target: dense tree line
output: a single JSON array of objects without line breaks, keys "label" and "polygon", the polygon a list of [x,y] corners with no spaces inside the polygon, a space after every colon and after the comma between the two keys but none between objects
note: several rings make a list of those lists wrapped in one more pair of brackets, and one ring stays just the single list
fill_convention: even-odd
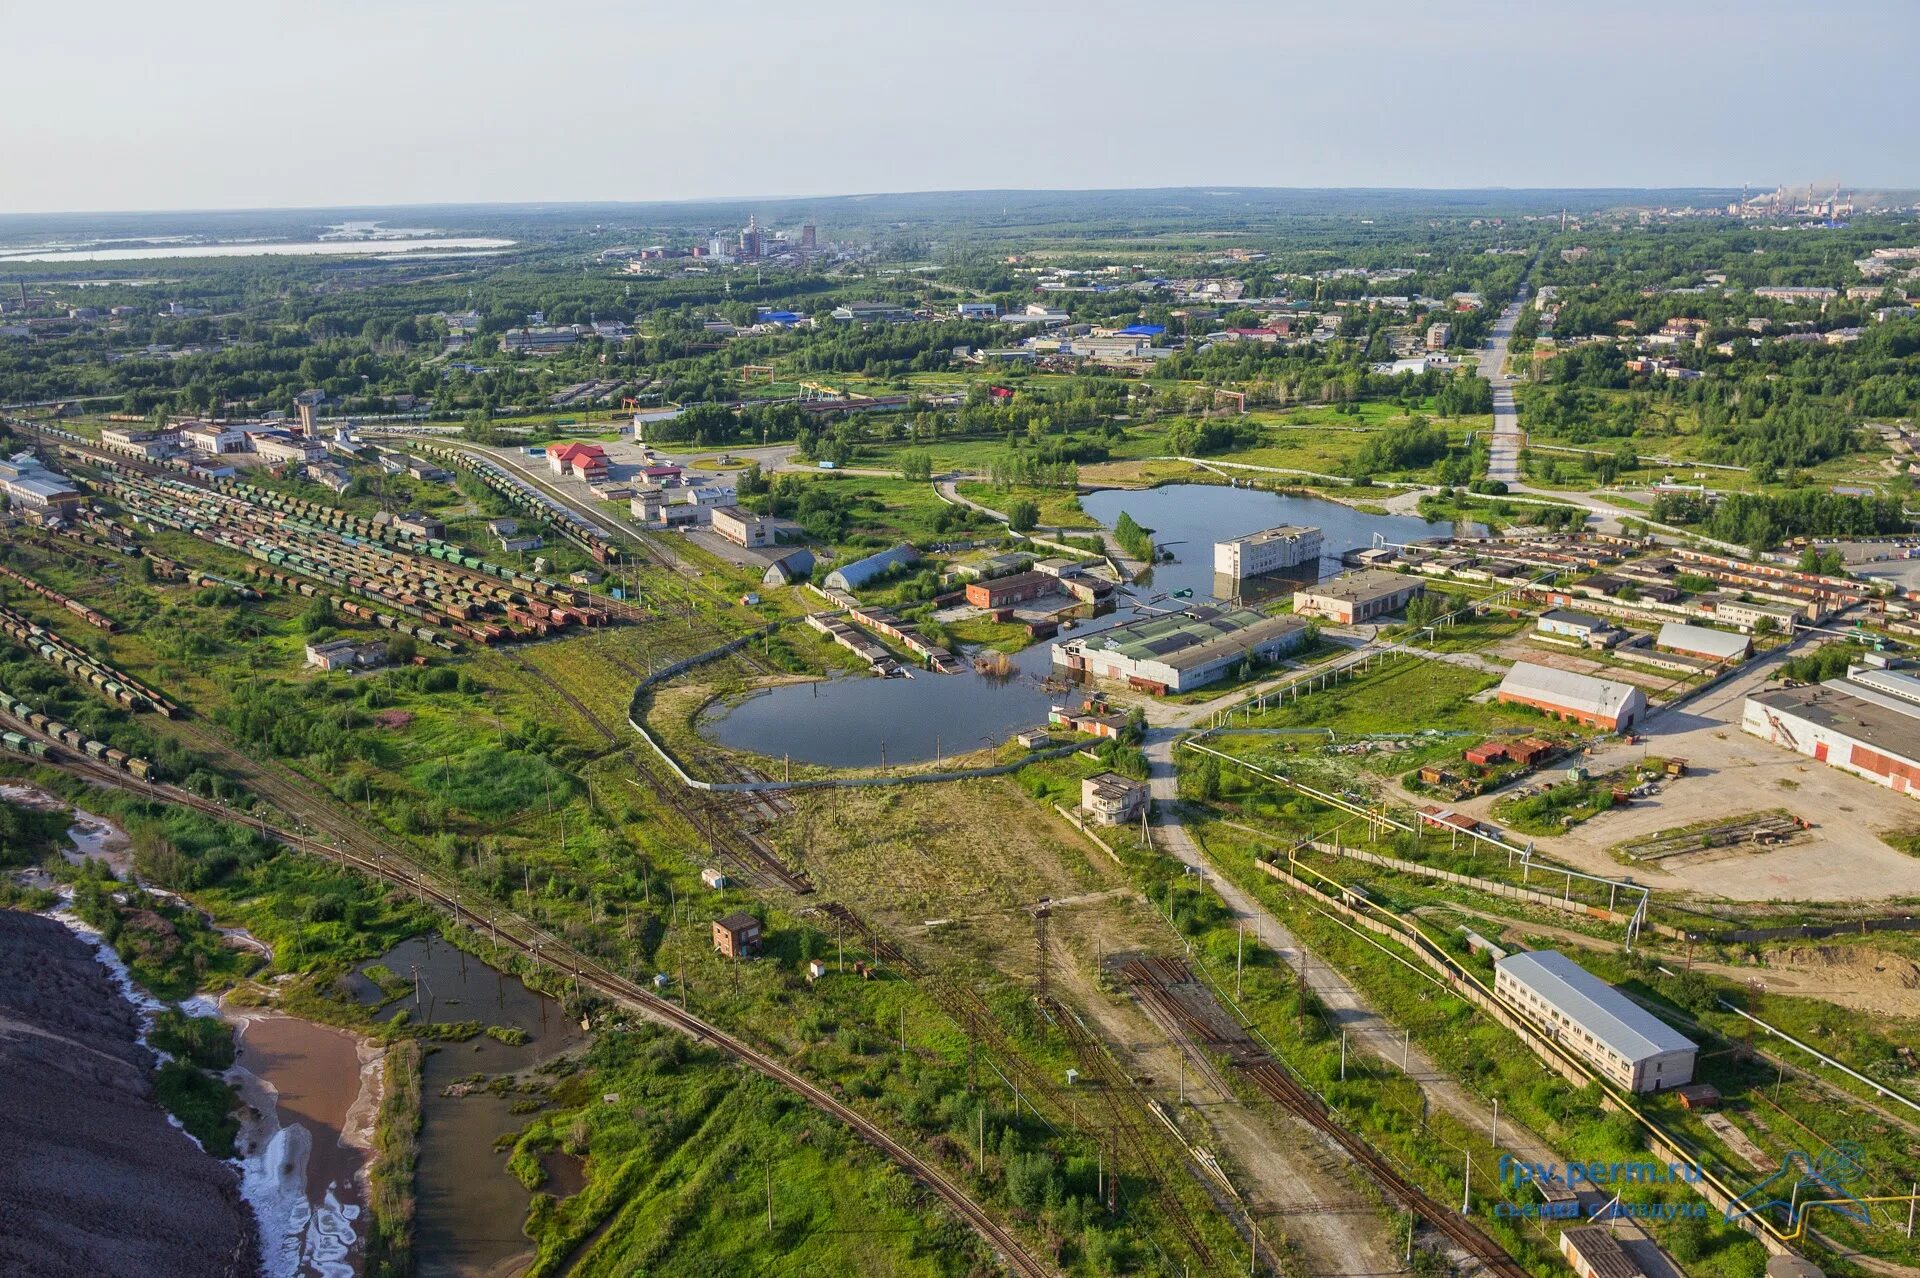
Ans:
[{"label": "dense tree line", "polygon": [[1695,527],[1710,536],[1758,551],[1774,549],[1786,538],[1798,536],[1864,536],[1904,531],[1912,527],[1898,499],[1885,497],[1853,497],[1807,488],[1775,496],[1750,493],[1733,493],[1712,504],[1692,494],[1665,494],[1655,501],[1653,516],[1658,521]]}]

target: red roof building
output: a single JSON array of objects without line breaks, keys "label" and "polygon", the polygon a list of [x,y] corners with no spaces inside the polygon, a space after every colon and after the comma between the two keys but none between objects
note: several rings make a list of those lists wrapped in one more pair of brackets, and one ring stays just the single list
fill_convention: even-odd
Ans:
[{"label": "red roof building", "polygon": [[590,480],[605,478],[611,465],[601,445],[592,443],[569,443],[548,449],[547,455],[552,473],[559,475],[573,474]]}]

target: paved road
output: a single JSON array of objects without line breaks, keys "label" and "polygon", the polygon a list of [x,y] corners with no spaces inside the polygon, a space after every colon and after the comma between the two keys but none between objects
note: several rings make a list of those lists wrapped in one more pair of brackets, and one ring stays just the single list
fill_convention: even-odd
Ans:
[{"label": "paved road", "polygon": [[1519,479],[1520,430],[1512,390],[1512,381],[1505,369],[1511,332],[1525,303],[1521,297],[1515,297],[1496,320],[1480,365],[1480,371],[1492,384],[1494,426],[1490,447],[1488,478],[1513,483]]}]

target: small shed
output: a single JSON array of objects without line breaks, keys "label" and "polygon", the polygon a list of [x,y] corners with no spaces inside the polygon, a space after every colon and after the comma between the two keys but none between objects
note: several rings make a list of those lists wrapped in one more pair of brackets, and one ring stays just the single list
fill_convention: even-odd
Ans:
[{"label": "small shed", "polygon": [[729,881],[725,873],[717,868],[710,867],[702,870],[701,879],[704,885],[711,889],[718,890],[728,886]]},{"label": "small shed", "polygon": [[1026,749],[1032,750],[1044,748],[1051,743],[1051,735],[1043,729],[1031,729],[1017,734],[1018,745]]},{"label": "small shed", "polygon": [[1684,1108],[1691,1110],[1703,1110],[1717,1108],[1722,1100],[1721,1094],[1715,1086],[1705,1083],[1690,1083],[1675,1090],[1675,1095]]},{"label": "small shed", "polygon": [[1530,766],[1552,753],[1555,748],[1551,742],[1537,737],[1526,737],[1512,744],[1509,748],[1510,755],[1517,762],[1523,765]]},{"label": "small shed", "polygon": [[1466,750],[1464,757],[1468,763],[1479,766],[1488,766],[1507,761],[1510,757],[1507,747],[1504,743],[1490,741]]}]

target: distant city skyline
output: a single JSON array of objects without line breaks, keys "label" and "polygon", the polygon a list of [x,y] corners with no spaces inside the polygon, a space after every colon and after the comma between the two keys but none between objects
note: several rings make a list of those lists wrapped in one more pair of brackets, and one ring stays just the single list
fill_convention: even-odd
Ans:
[{"label": "distant city skyline", "polygon": [[861,0],[810,6],[742,0],[718,10],[591,0],[555,11],[477,0],[454,12],[354,1],[306,10],[204,0],[168,8],[105,0],[85,17],[50,6],[10,6],[15,125],[0,133],[0,212],[789,198],[864,192],[1225,186],[1451,188],[1839,186],[1860,192],[1920,188],[1920,120],[1906,102],[1920,6],[1865,0],[1817,8],[1771,1],[1544,5],[1468,0],[1443,7],[1393,0],[1354,10],[1226,0],[1171,6],[1135,0],[1033,7],[997,0],[928,10]]}]

